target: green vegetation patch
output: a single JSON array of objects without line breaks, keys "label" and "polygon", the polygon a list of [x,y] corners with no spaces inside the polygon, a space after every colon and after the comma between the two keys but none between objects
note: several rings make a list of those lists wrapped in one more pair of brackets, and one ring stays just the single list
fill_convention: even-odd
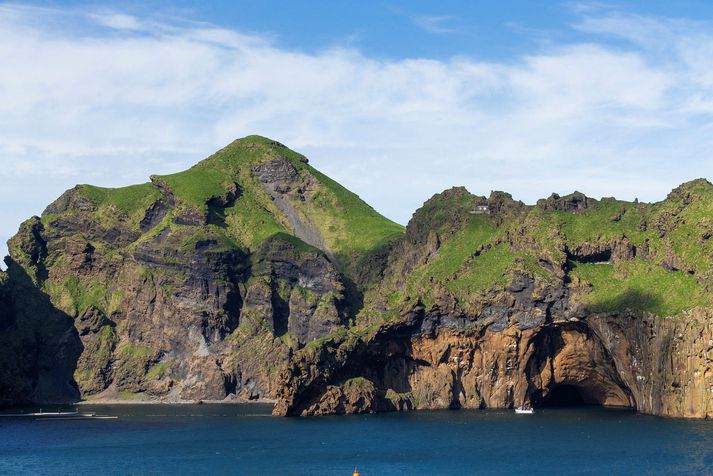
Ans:
[{"label": "green vegetation patch", "polygon": [[433,277],[439,281],[447,278],[461,269],[468,258],[474,255],[475,251],[490,241],[496,235],[496,230],[485,216],[473,216],[467,225],[455,235],[449,239],[439,248],[437,256],[427,267],[427,273],[428,277]]},{"label": "green vegetation patch", "polygon": [[128,360],[140,362],[146,362],[151,359],[154,353],[152,349],[144,346],[132,345],[131,344],[125,346],[120,349],[120,355],[123,359]]},{"label": "green vegetation patch", "polygon": [[446,287],[457,295],[461,296],[478,293],[490,289],[507,285],[511,278],[509,271],[515,267],[515,256],[511,251],[509,245],[503,243],[498,245],[475,257],[465,272],[461,274],[454,280],[447,283]]},{"label": "green vegetation patch", "polygon": [[458,296],[482,291],[507,284],[510,270],[515,268],[515,257],[508,244],[492,244],[497,234],[497,230],[485,216],[473,216],[463,228],[443,243],[432,260],[414,271],[409,279],[408,294],[429,296],[432,292],[434,283],[442,283],[452,292]]},{"label": "green vegetation patch", "polygon": [[255,249],[264,241],[268,238],[278,233],[286,232],[286,230],[281,224],[277,222],[274,216],[259,200],[253,193],[244,193],[238,198],[233,206],[226,209],[225,218],[225,222],[228,228],[228,233],[238,242],[249,249]]},{"label": "green vegetation patch", "polygon": [[622,261],[615,265],[578,263],[571,272],[572,276],[591,285],[591,292],[581,297],[581,303],[595,312],[617,311],[627,309],[645,311],[661,316],[671,316],[697,306],[707,306],[711,304],[710,297],[705,294],[698,284],[695,276],[682,271],[670,272],[661,267],[642,260],[637,259],[632,261]]},{"label": "green vegetation patch", "polygon": [[98,207],[112,205],[125,214],[130,217],[139,212],[143,215],[147,207],[160,198],[161,194],[153,184],[149,183],[135,185],[119,188],[105,188],[88,185],[82,185],[78,186],[79,192]]},{"label": "green vegetation patch", "polygon": [[392,221],[381,215],[355,194],[338,183],[310,166],[304,165],[305,170],[319,181],[323,188],[313,195],[315,206],[310,211],[318,220],[318,225],[326,239],[328,246],[337,254],[345,257],[370,251],[404,234],[404,227]]},{"label": "green vegetation patch", "polygon": [[88,279],[81,279],[76,276],[69,276],[64,281],[60,289],[53,283],[47,283],[50,288],[50,293],[60,305],[66,309],[71,311],[72,315],[76,317],[82,314],[92,306],[106,314],[111,306],[113,300],[105,284],[96,280]]},{"label": "green vegetation patch", "polygon": [[194,205],[197,209],[203,211],[207,209],[207,203],[211,198],[221,196],[226,193],[227,179],[226,174],[218,168],[212,167],[207,162],[202,162],[188,170],[173,174],[156,177],[167,185],[175,196],[186,203]]},{"label": "green vegetation patch", "polygon": [[159,362],[151,367],[148,371],[146,375],[148,380],[159,380],[163,378],[167,373],[169,369],[167,362]]}]

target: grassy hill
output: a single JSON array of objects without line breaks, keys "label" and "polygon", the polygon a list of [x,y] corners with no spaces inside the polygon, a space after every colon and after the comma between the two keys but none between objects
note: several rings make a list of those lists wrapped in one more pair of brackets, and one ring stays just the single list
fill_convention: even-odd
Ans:
[{"label": "grassy hill", "polygon": [[[390,277],[383,283],[389,302],[399,302],[398,296],[421,299],[427,308],[449,293],[465,308],[477,313],[480,306],[493,292],[504,288],[518,275],[527,275],[542,289],[563,282],[571,291],[575,302],[594,312],[630,309],[650,312],[662,316],[674,315],[695,306],[711,306],[711,265],[713,254],[713,186],[702,178],[679,186],[662,202],[651,204],[621,201],[611,198],[595,200],[576,193],[562,197],[554,195],[530,207],[514,200],[498,191],[488,199],[471,194],[464,189],[451,189],[430,199],[414,215],[399,255],[392,257]],[[477,205],[488,205],[487,213],[477,213]]]},{"label": "grassy hill", "polygon": [[[150,238],[159,230],[169,227],[174,232],[184,234],[188,245],[203,238],[217,239],[229,247],[234,246],[250,252],[258,249],[265,240],[278,233],[297,235],[296,230],[306,224],[314,236],[311,243],[335,258],[342,269],[348,271],[363,257],[403,234],[404,228],[382,216],[357,196],[309,165],[305,157],[272,140],[258,136],[250,136],[236,141],[185,171],[169,175],[153,176],[150,183],[114,189],[83,185],[78,185],[64,201],[80,202],[79,209],[106,228],[114,227],[146,235],[132,242],[131,247]],[[295,175],[281,178],[284,193],[280,193],[292,213],[288,214],[278,204],[258,175],[261,166],[276,162],[282,167],[289,167]],[[159,200],[170,207],[160,226],[151,231],[141,231],[141,222],[146,218],[147,210]],[[43,216],[43,222],[48,224],[62,213],[76,212],[77,207],[56,211],[58,206],[51,206]],[[180,217],[188,217],[194,220],[181,220]]]}]

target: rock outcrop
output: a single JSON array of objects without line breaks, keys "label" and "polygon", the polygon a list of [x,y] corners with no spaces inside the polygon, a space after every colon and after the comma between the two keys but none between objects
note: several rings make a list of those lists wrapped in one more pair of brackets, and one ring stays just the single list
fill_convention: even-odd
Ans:
[{"label": "rock outcrop", "polygon": [[554,194],[530,207],[501,191],[478,197],[459,186],[435,195],[417,211],[405,229],[378,214],[360,199],[311,167],[306,158],[269,139],[254,136],[236,141],[184,173],[152,177],[149,183],[114,190],[80,185],[64,193],[39,216],[27,220],[9,242],[8,272],[0,274],[0,405],[87,400],[147,400],[168,401],[275,399],[275,415],[301,415],[448,408],[504,408],[572,403],[625,406],[656,415],[713,418],[713,185],[702,179],[679,186],[662,202],[652,204]]},{"label": "rock outcrop", "polygon": [[[417,212],[407,228],[407,237],[393,248],[378,291],[368,296],[364,322],[314,348],[298,351],[283,371],[275,415],[299,415],[446,408],[506,408],[579,403],[629,407],[650,414],[678,417],[713,418],[713,333],[707,272],[713,255],[710,247],[689,251],[688,260],[674,250],[687,250],[686,240],[700,240],[713,214],[713,188],[707,181],[694,181],[679,188],[667,201],[652,205],[629,204],[611,199],[596,201],[577,193],[563,198],[554,195],[531,210],[500,192],[487,201],[458,187],[436,195]],[[653,220],[670,220],[672,207],[679,218],[668,230],[670,239],[661,241],[643,230],[641,224]],[[676,269],[666,265],[672,258],[682,264]],[[694,228],[681,234],[684,223]],[[468,212],[486,210],[486,214]]]},{"label": "rock outcrop", "polygon": [[[39,216],[26,221],[9,243],[10,278],[2,289],[2,336],[10,345],[6,356],[0,359],[2,404],[16,404],[37,401],[116,400],[156,400],[165,401],[270,399],[276,394],[278,370],[295,350],[346,325],[355,296],[343,257],[358,258],[392,234],[399,235],[401,227],[383,218],[356,197],[309,167],[305,158],[274,142],[257,136],[239,140],[184,173],[151,177],[151,183],[120,189],[105,189],[81,185],[66,192]],[[356,234],[351,218],[373,229],[372,241],[361,239],[355,247],[348,237]],[[73,366],[55,370],[58,352],[65,354]],[[319,207],[338,209],[332,213],[309,213]],[[72,387],[59,389],[58,379]]]},{"label": "rock outcrop", "polygon": [[302,352],[284,372],[275,413],[279,415],[301,415],[446,408],[494,408],[533,407],[564,404],[588,404],[629,407],[645,413],[675,417],[713,418],[713,311],[697,308],[670,319],[635,313],[608,313],[577,317],[577,313],[555,316],[534,326],[514,314],[504,327],[492,324],[466,326],[438,323],[444,317],[416,311],[398,325],[386,326],[367,339],[336,338],[315,352]]},{"label": "rock outcrop", "polygon": [[0,272],[0,406],[36,403],[78,401],[80,394],[73,376],[78,358],[82,351],[82,345],[71,318],[54,307],[46,295],[37,290],[23,269],[9,259],[5,261],[8,266],[7,273]]}]

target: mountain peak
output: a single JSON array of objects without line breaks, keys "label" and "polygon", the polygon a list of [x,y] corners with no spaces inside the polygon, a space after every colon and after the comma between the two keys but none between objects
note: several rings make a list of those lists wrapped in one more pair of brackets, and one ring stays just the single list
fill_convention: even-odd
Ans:
[{"label": "mountain peak", "polygon": [[705,193],[713,191],[713,184],[704,178],[699,178],[683,183],[671,191],[667,197],[667,199],[675,199],[687,194],[694,193]]},{"label": "mountain peak", "polygon": [[258,135],[249,135],[235,140],[206,159],[205,161],[210,161],[213,157],[232,156],[235,154],[242,154],[252,151],[260,151],[264,153],[266,157],[274,158],[277,157],[291,158],[306,164],[308,160],[305,156],[290,149],[283,144],[270,138]]}]

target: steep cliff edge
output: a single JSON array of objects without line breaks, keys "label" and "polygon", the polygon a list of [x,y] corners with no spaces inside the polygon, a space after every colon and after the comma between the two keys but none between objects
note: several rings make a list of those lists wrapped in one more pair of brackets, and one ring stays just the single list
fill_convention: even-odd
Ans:
[{"label": "steep cliff edge", "polygon": [[460,187],[435,196],[413,215],[405,237],[393,245],[379,288],[366,293],[365,305],[353,327],[297,352],[283,373],[275,414],[290,415],[345,413],[428,408],[505,408],[573,403],[626,406],[659,416],[713,417],[713,339],[710,272],[713,249],[710,239],[713,214],[713,186],[703,179],[677,187],[665,201],[655,204],[626,203],[612,199],[594,200],[577,193],[564,197],[554,195],[530,208],[497,191],[487,198],[472,195]]},{"label": "steep cliff edge", "polygon": [[54,307],[46,295],[37,290],[22,268],[10,262],[7,273],[0,272],[0,406],[36,403],[77,401],[81,396],[73,377],[77,360],[82,350],[81,343],[70,317]]},{"label": "steep cliff edge", "polygon": [[183,173],[151,177],[149,183],[116,189],[80,185],[64,193],[39,216],[27,220],[9,242],[8,272],[0,274],[0,405],[79,400],[149,400],[164,401],[276,399],[275,415],[299,415],[441,408],[502,408],[579,403],[628,406],[655,415],[713,418],[713,186],[702,178],[682,185],[657,204],[590,198],[578,192],[563,197],[555,194],[528,207],[502,191],[479,197],[458,186],[436,195],[415,212],[406,229],[381,216],[359,198],[311,167],[305,157],[270,139],[252,136],[236,141]]}]

